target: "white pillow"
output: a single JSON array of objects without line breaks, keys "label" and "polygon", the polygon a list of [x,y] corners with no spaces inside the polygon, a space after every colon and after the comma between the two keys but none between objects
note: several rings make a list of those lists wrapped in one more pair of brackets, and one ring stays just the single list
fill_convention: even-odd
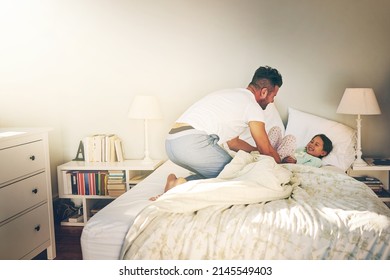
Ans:
[{"label": "white pillow", "polygon": [[355,151],[354,149],[356,141],[355,134],[355,130],[347,126],[340,123],[307,113],[291,108],[289,108],[288,120],[285,135],[290,134],[295,136],[297,140],[297,148],[305,147],[315,134],[324,134],[329,137],[333,144],[333,151],[322,159],[324,165],[332,165],[340,168],[345,171],[351,166],[355,158]]},{"label": "white pillow", "polygon": [[[267,133],[272,127],[276,126],[280,127],[282,132],[282,136],[283,136],[285,132],[285,128],[283,122],[277,109],[274,103],[270,103],[264,111],[265,119],[265,126]],[[244,133],[240,135],[240,138],[253,146],[257,146],[256,145],[251,135],[249,128],[244,132]]]}]

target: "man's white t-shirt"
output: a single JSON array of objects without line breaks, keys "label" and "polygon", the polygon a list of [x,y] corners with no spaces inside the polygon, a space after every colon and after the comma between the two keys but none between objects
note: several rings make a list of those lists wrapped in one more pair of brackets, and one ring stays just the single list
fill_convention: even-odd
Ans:
[{"label": "man's white t-shirt", "polygon": [[265,122],[265,118],[263,110],[256,101],[252,92],[246,89],[241,88],[239,89],[230,89],[218,91],[210,94],[201,99],[189,108],[178,118],[176,122],[181,123],[186,123],[198,130],[204,131],[208,134],[214,134],[218,135],[220,139],[218,142],[220,144],[224,143],[242,134],[248,127],[248,123],[251,121],[256,121]]}]

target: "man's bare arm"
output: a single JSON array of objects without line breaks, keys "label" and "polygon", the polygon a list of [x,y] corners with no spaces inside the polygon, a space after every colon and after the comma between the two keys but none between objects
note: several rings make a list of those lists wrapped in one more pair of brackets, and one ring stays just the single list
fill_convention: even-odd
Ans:
[{"label": "man's bare arm", "polygon": [[274,158],[277,163],[281,163],[281,159],[276,150],[272,147],[265,129],[265,123],[256,121],[251,121],[253,122],[249,122],[249,127],[253,138],[256,144],[258,150],[260,154],[271,156]]},{"label": "man's bare arm", "polygon": [[229,149],[236,152],[240,150],[242,150],[249,153],[249,152],[256,151],[257,151],[257,148],[251,145],[245,141],[241,139],[239,139],[239,136],[228,141],[227,142]]}]

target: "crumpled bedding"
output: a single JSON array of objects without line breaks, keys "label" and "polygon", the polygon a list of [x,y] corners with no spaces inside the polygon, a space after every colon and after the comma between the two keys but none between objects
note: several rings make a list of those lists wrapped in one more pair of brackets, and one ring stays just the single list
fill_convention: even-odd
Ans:
[{"label": "crumpled bedding", "polygon": [[181,213],[195,211],[209,206],[245,204],[281,199],[290,196],[292,189],[292,185],[290,181],[292,173],[288,170],[275,163],[271,157],[253,155],[240,151],[228,165],[224,169],[217,178],[191,181],[172,189],[157,200],[153,206],[162,211]]},{"label": "crumpled bedding", "polygon": [[121,255],[121,259],[390,259],[390,211],[367,186],[345,175],[327,170],[300,165],[277,165],[270,157],[248,154],[243,152],[237,154],[230,164],[223,170],[218,178],[188,182],[169,191],[140,213],[126,236]]}]

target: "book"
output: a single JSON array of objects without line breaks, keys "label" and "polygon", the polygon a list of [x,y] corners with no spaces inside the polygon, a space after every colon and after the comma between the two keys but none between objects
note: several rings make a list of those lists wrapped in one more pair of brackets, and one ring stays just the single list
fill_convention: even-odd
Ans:
[{"label": "book", "polygon": [[72,194],[72,180],[70,172],[65,172],[65,176],[63,176],[63,184],[64,190],[63,188],[64,194],[69,195],[67,194]]},{"label": "book", "polygon": [[113,197],[117,197],[125,193],[127,191],[123,190],[108,190],[108,195]]},{"label": "book", "polygon": [[83,215],[81,214],[76,214],[68,218],[68,222],[76,223],[81,222],[83,222]]},{"label": "book", "polygon": [[378,178],[369,176],[355,176],[357,177],[352,177],[355,179],[359,181],[364,183],[375,184],[382,184],[382,183]]},{"label": "book", "polygon": [[107,184],[108,172],[106,171],[99,171],[98,173],[99,177],[98,182],[98,188],[97,193],[100,195],[106,195],[107,193]]},{"label": "book", "polygon": [[104,154],[105,144],[104,146],[105,135],[99,134],[97,134],[92,136],[92,162],[104,162]]},{"label": "book", "polygon": [[382,189],[382,190],[378,192],[376,192],[376,195],[381,198],[390,198],[390,192],[387,190],[383,188]]},{"label": "book", "polygon": [[90,187],[90,182],[88,176],[89,173],[85,172],[82,172],[84,177],[83,180],[84,178],[84,185],[83,183],[84,190],[84,194],[86,195],[90,195],[90,190],[89,185]]},{"label": "book", "polygon": [[121,183],[119,184],[109,184],[107,185],[107,189],[110,193],[111,190],[125,190],[126,185],[125,183]]},{"label": "book", "polygon": [[118,162],[123,162],[124,159],[123,154],[122,143],[120,139],[116,139],[115,142],[115,147],[116,155]]},{"label": "book", "polygon": [[113,162],[117,161],[115,147],[115,140],[119,138],[115,135],[116,134],[106,135],[106,161],[109,162]]},{"label": "book", "polygon": [[386,166],[390,166],[390,158],[373,158],[373,164],[375,165]]},{"label": "book", "polygon": [[76,171],[77,179],[77,194],[80,195],[85,195],[85,187],[84,176],[82,172]]},{"label": "book", "polygon": [[78,191],[77,178],[77,172],[71,171],[70,170],[71,184],[71,189],[72,189],[71,193],[74,194],[78,194],[77,189]]}]

